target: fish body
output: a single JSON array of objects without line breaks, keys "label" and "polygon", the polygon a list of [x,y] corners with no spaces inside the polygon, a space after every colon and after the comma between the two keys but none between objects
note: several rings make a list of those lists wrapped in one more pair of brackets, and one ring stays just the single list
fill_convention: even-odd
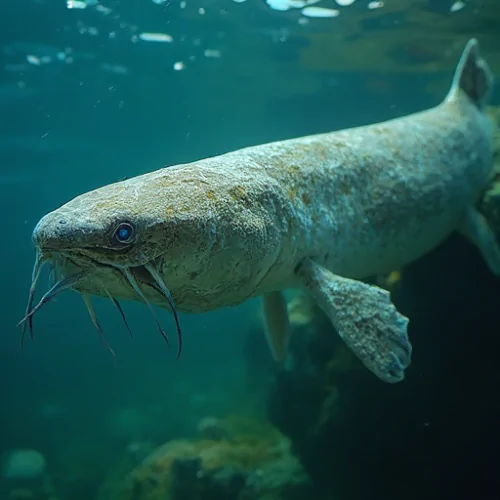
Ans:
[{"label": "fish body", "polygon": [[238,304],[252,297],[263,296],[268,340],[276,358],[282,361],[286,353],[288,327],[282,290],[289,288],[304,288],[318,301],[345,342],[376,375],[389,383],[402,380],[411,358],[411,345],[407,337],[407,319],[396,311],[387,292],[359,280],[405,266],[433,248],[457,229],[478,245],[494,273],[500,274],[500,253],[486,224],[473,207],[492,176],[492,127],[482,108],[491,87],[491,73],[479,54],[477,41],[471,40],[463,53],[449,94],[438,107],[404,117],[372,125],[250,147],[207,159],[163,169],[103,187],[79,196],[41,219],[32,236],[42,260],[52,259],[62,277],[77,276],[70,285],[76,291],[118,299],[141,300],[174,310],[196,313]]}]

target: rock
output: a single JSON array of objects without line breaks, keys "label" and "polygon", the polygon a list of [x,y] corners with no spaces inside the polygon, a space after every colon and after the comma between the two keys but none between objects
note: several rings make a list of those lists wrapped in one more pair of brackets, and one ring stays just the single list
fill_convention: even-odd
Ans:
[{"label": "rock", "polygon": [[495,175],[479,202],[478,207],[481,212],[486,218],[494,231],[498,241],[500,242],[500,127],[500,107],[491,107],[487,109],[496,127],[494,139],[494,149]]},{"label": "rock", "polygon": [[197,429],[201,436],[207,439],[216,440],[220,440],[229,435],[229,429],[226,428],[221,420],[213,417],[206,417],[200,421],[197,427]]},{"label": "rock", "polygon": [[232,416],[221,419],[213,419],[221,429],[227,429],[227,434],[219,436],[215,439],[189,440],[178,440],[169,442],[157,449],[129,474],[124,483],[116,484],[112,492],[108,484],[106,488],[106,500],[255,500],[289,500],[303,498],[312,491],[309,479],[297,458],[292,454],[289,440],[269,424],[256,422],[246,418]]},{"label": "rock", "polygon": [[31,449],[17,449],[7,454],[2,470],[2,475],[5,480],[36,480],[43,476],[46,468],[46,461],[43,455],[38,451]]},{"label": "rock", "polygon": [[174,459],[171,466],[171,473],[172,475],[170,491],[170,498],[173,500],[188,500],[197,498],[201,489],[201,482],[204,478],[202,472],[203,468],[201,459],[198,457],[180,457]]}]

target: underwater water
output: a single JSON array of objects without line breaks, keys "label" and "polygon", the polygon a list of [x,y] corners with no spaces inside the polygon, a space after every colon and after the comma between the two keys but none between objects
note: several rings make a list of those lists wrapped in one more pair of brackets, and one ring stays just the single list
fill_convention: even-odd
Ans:
[{"label": "underwater water", "polygon": [[[131,338],[111,300],[95,298],[95,310],[115,357],[100,340],[78,293],[63,293],[34,316],[34,341],[27,337],[21,350],[19,323],[25,312],[35,252],[31,236],[38,219],[81,193],[166,166],[193,161],[248,146],[389,120],[437,105],[447,93],[458,58],[468,39],[476,36],[493,73],[500,76],[500,10],[494,0],[397,0],[371,1],[233,0],[3,0],[0,6],[0,211],[3,215],[0,360],[0,500],[184,500],[303,499],[374,500],[453,499],[469,490],[476,500],[500,500],[500,400],[499,337],[500,283],[490,272],[475,247],[455,233],[434,250],[389,277],[367,277],[390,290],[396,307],[410,319],[409,336],[413,346],[412,362],[402,383],[386,384],[366,369],[344,346],[322,312],[303,295],[287,292],[292,334],[289,349],[293,361],[280,368],[274,364],[262,325],[259,299],[197,315],[180,314],[184,345],[178,361],[174,321],[164,309],[156,312],[171,341],[166,346],[146,306],[138,302],[122,302],[133,334]],[[485,200],[496,234],[500,238],[500,200],[493,194]],[[497,83],[489,104],[500,121],[500,91]],[[40,277],[38,296],[49,286],[48,272]]]}]

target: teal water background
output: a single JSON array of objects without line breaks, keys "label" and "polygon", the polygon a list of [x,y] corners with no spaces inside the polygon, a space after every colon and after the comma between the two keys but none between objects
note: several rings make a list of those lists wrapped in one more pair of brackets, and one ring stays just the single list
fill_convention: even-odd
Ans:
[{"label": "teal water background", "polygon": [[[437,104],[442,97],[428,88],[440,75],[314,72],[299,65],[298,50],[303,42],[293,36],[299,28],[290,13],[279,13],[258,2],[188,1],[189,19],[174,1],[159,6],[150,1],[130,0],[105,4],[112,10],[107,15],[93,9],[68,9],[64,1],[8,0],[0,8],[0,212],[3,216],[0,255],[2,265],[0,339],[0,454],[14,448],[34,448],[43,452],[55,472],[89,468],[97,469],[90,478],[74,476],[72,500],[91,498],[110,464],[130,440],[143,439],[160,442],[190,433],[201,416],[227,413],[246,405],[246,386],[243,354],[247,340],[246,333],[258,316],[258,303],[254,300],[240,307],[199,316],[183,316],[184,355],[175,362],[175,349],[166,348],[147,310],[139,304],[125,304],[135,338],[129,339],[118,315],[107,301],[97,300],[96,309],[117,356],[114,361],[97,337],[80,297],[65,293],[35,318],[35,343],[28,340],[22,353],[16,324],[23,316],[34,256],[30,233],[40,217],[78,194],[129,176],[255,144],[390,119]],[[131,42],[131,37],[141,31],[170,33],[174,43]],[[239,56],[242,45],[249,52],[254,42],[262,65]],[[161,312],[163,325],[174,339],[173,320]],[[27,56],[52,57],[51,63],[29,64]],[[204,49],[220,50],[220,57],[204,57]],[[172,66],[181,60],[186,67],[178,72]],[[246,9],[243,14],[231,18],[235,9]],[[331,52],[344,50],[340,41]],[[199,6],[207,12],[196,17]],[[65,60],[56,59],[63,51]]]}]

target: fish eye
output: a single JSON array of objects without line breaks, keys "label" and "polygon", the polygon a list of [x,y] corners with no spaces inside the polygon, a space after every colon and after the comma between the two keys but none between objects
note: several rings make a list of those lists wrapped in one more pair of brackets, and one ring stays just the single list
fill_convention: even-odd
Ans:
[{"label": "fish eye", "polygon": [[134,238],[135,232],[134,227],[129,223],[126,222],[119,224],[114,233],[113,237],[115,241],[121,244],[127,244],[132,242]]}]

